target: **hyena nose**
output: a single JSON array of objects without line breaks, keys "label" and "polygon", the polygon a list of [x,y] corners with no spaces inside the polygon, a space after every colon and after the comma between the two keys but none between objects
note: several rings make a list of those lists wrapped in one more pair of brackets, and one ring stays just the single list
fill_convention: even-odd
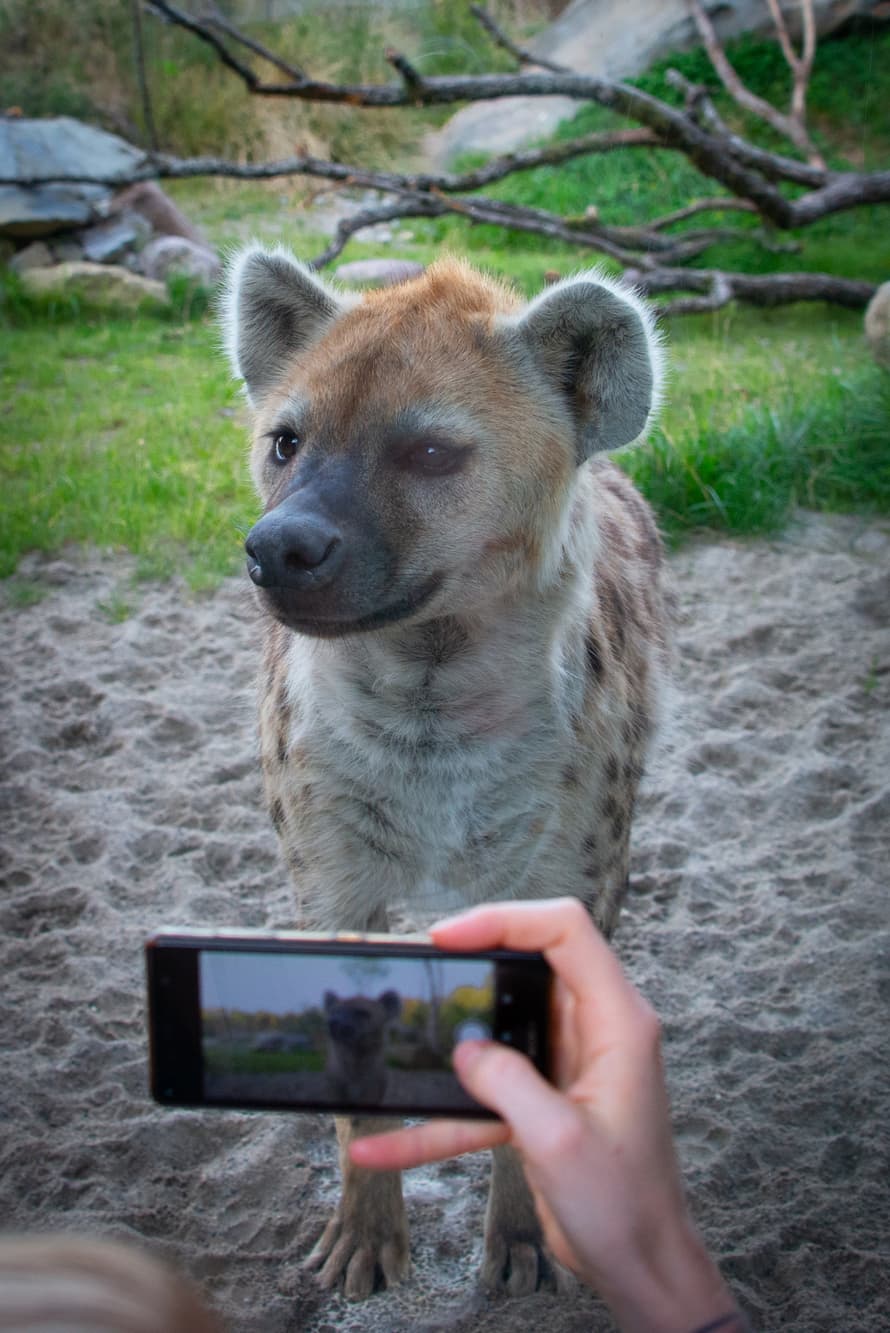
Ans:
[{"label": "hyena nose", "polygon": [[249,577],[259,587],[316,588],[332,579],[342,563],[344,547],[339,529],[320,515],[292,515],[273,510],[257,522],[245,541]]}]

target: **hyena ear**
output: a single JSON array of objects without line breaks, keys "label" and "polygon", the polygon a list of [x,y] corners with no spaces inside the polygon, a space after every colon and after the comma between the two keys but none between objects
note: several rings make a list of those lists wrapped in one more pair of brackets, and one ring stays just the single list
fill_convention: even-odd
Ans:
[{"label": "hyena ear", "polygon": [[269,250],[253,245],[238,254],[229,267],[221,310],[226,346],[234,373],[244,380],[249,399],[253,402],[281,375],[290,359],[319,338],[327,327],[349,308],[350,302],[331,289],[306,266],[282,249]]},{"label": "hyena ear", "polygon": [[388,990],[379,996],[379,1002],[383,1008],[385,1015],[391,1019],[397,1017],[401,1010],[402,1005],[402,1001],[399,993],[393,990]]},{"label": "hyena ear", "polygon": [[636,439],[644,430],[659,400],[663,370],[661,343],[651,310],[631,289],[595,271],[564,280],[535,299],[517,321],[516,328],[552,384],[569,403],[577,426],[578,462],[582,462],[596,452],[615,449]]}]

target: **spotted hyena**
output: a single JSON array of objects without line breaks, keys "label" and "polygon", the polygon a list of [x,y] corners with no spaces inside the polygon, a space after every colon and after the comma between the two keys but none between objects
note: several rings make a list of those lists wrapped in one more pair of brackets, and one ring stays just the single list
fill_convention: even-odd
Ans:
[{"label": "spotted hyena", "polygon": [[326,1043],[327,1050],[325,1072],[330,1096],[339,1102],[373,1104],[385,1101],[387,1086],[386,1042],[391,1026],[401,1011],[401,999],[395,991],[388,990],[376,997],[356,996],[343,998],[328,990],[323,998],[327,1034]]},{"label": "spotted hyena", "polygon": [[[630,290],[594,271],[563,281],[524,306],[512,291],[455,261],[438,262],[417,280],[360,297],[340,293],[284,252],[251,248],[232,267],[225,315],[230,354],[254,412],[253,476],[265,510],[246,540],[248,566],[264,616],[265,648],[260,687],[262,760],[269,807],[294,878],[301,927],[386,930],[397,912],[421,924],[446,910],[489,900],[575,894],[606,932],[613,927],[626,881],[631,815],[665,670],[667,621],[662,549],[649,509],[624,474],[602,456],[643,433],[658,396],[662,358],[650,313]],[[339,1207],[309,1259],[327,1286],[342,1280],[348,1296],[360,1296],[407,1273],[408,1244],[400,1178],[361,1172],[345,1156],[354,1124],[339,1120],[344,1189]],[[523,1293],[555,1280],[518,1162],[506,1148],[495,1153],[482,1278],[487,1289]]]}]

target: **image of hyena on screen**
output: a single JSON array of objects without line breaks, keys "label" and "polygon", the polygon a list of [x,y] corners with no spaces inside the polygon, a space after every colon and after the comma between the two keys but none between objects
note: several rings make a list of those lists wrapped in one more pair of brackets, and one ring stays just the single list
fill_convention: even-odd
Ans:
[{"label": "image of hyena on screen", "polygon": [[[362,976],[368,964],[336,968],[306,959],[283,992],[253,962],[215,958],[207,966],[207,976],[202,978],[204,1096],[215,1101],[327,1107],[420,1107],[460,1109],[470,1104],[452,1072],[452,1048],[465,1036],[490,1036],[494,986],[491,965],[474,961],[448,967],[400,959],[373,966],[373,975]],[[340,990],[315,982],[320,981],[346,982]],[[283,961],[266,962],[272,972],[283,968]],[[356,993],[355,981],[367,983]]]}]

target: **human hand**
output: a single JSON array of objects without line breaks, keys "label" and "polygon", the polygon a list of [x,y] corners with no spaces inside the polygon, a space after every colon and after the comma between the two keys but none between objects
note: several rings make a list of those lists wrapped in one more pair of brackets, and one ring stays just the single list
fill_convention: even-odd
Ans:
[{"label": "human hand", "polygon": [[575,1271],[605,1298],[625,1333],[686,1333],[732,1310],[733,1301],[688,1216],[675,1153],[660,1051],[660,1025],[653,1010],[625,977],[616,958],[577,899],[485,906],[437,924],[430,932],[435,944],[451,950],[502,948],[543,951],[555,973],[555,1085],[547,1084],[523,1055],[495,1042],[463,1042],[454,1050],[454,1069],[467,1092],[499,1114],[502,1122],[434,1121],[388,1134],[355,1140],[349,1150],[353,1162],[367,1168],[400,1169],[508,1142],[519,1151],[548,1245],[558,1260]]}]

